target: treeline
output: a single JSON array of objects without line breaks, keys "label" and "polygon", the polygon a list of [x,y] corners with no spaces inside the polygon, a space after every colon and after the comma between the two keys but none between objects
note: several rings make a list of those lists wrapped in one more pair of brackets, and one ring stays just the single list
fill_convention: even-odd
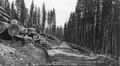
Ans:
[{"label": "treeline", "polygon": [[120,1],[118,0],[78,0],[75,11],[70,14],[70,17],[68,23],[67,21],[64,27],[64,40],[68,42],[70,42],[76,44],[76,45],[86,47],[92,50],[96,53],[99,53],[110,54],[116,58],[119,58],[120,44]]},{"label": "treeline", "polygon": [[[20,21],[22,25],[23,24],[25,27],[30,28],[34,28],[38,31],[36,32],[40,32],[42,33],[51,35],[55,36],[60,39],[61,39],[61,36],[64,34],[62,33],[64,32],[60,33],[58,32],[62,30],[63,32],[63,29],[62,27],[56,26],[56,13],[54,8],[48,11],[47,11],[45,7],[45,3],[43,3],[42,10],[40,7],[36,7],[35,3],[34,5],[34,0],[32,2],[30,7],[30,11],[27,7],[26,9],[26,5],[24,1],[25,0],[15,0],[15,2],[10,3],[9,0],[1,0],[0,5],[0,6],[4,7],[7,12],[7,14],[11,16],[11,17]],[[59,35],[60,35],[61,35],[60,37]]]}]

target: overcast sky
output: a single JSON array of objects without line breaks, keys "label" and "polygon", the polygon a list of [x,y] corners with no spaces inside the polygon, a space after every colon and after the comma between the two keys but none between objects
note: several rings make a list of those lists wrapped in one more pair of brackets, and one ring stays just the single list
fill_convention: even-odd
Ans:
[{"label": "overcast sky", "polygon": [[[74,11],[75,9],[76,4],[77,0],[33,0],[35,5],[38,7],[38,6],[42,7],[43,1],[45,4],[46,10],[51,10],[49,9],[55,8],[56,12],[56,18],[57,23],[58,27],[59,25],[63,26],[65,22],[69,19],[70,12]],[[32,0],[25,0],[26,6],[29,10],[30,8],[30,7]],[[10,0],[10,1],[11,1],[12,0]],[[14,0],[14,1],[15,1],[16,0]]]}]

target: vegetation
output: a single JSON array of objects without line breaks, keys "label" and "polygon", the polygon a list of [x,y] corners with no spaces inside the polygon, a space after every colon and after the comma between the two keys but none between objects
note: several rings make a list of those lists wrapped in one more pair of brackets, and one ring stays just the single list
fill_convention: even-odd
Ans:
[{"label": "vegetation", "polygon": [[[16,0],[16,1],[11,3],[10,5],[10,2],[7,0],[1,0],[2,2],[1,1],[1,6],[3,6],[6,10],[9,15],[13,18],[19,20],[21,23],[22,24],[26,27],[32,28],[36,28],[37,32],[40,32],[51,35],[56,36],[56,37],[61,39],[62,40],[61,36],[63,35],[63,27],[59,26],[61,27],[56,26],[56,16],[55,9],[51,9],[50,11],[46,11],[45,4],[44,2],[41,10],[40,7],[36,7],[34,4],[34,1],[32,1],[30,9],[30,11],[26,8],[26,4],[25,4],[24,0]],[[62,27],[62,32],[61,32],[58,34],[57,33],[59,32],[56,32],[61,30]],[[60,36],[57,35],[59,35],[60,33]]]},{"label": "vegetation", "polygon": [[65,41],[73,43],[77,45],[77,46],[81,46],[86,47],[92,50],[96,53],[109,54],[111,55],[118,60],[119,60],[119,56],[120,38],[120,30],[119,32],[120,26],[120,22],[119,24],[120,16],[120,1],[118,0],[78,0],[75,11],[71,13],[68,23],[67,21],[64,28],[64,39]]},{"label": "vegetation", "polygon": [[[23,26],[24,25],[27,28],[35,28],[38,34],[41,34],[42,38],[45,38],[48,44],[51,42],[51,44],[58,44],[58,41],[61,45],[63,43],[56,39],[58,38],[61,40],[65,41],[66,45],[68,43],[71,48],[79,51],[81,48],[86,49],[86,48],[91,50],[96,54],[105,54],[106,56],[111,55],[111,58],[119,63],[119,59],[120,53],[119,54],[120,40],[120,22],[119,24],[120,18],[120,1],[118,0],[78,0],[76,6],[75,11],[71,13],[69,18],[68,22],[65,23],[64,28],[60,26],[56,26],[56,12],[54,8],[48,11],[46,9],[45,4],[44,2],[41,10],[40,7],[36,7],[34,4],[34,1],[32,1],[30,9],[30,11],[26,8],[26,4],[25,4],[24,0],[16,0],[10,4],[8,0],[0,0],[0,6],[1,6],[6,10],[2,10],[13,18],[19,20]],[[40,45],[39,44],[34,46],[28,44],[23,47],[18,47],[21,48],[24,52],[24,48],[26,51],[25,53],[29,52],[31,53],[30,50],[26,50],[32,48],[34,52],[35,53],[39,53],[38,49],[43,51],[43,53],[47,50],[45,49],[41,49],[44,47]],[[39,64],[42,60],[38,59],[37,58],[37,61],[35,57],[42,58],[41,56],[39,57],[40,54],[43,54],[41,53],[36,55],[36,56],[28,53],[28,56],[26,53],[26,57],[22,60],[27,60],[27,57],[29,61],[27,61],[30,62],[30,60],[34,59],[34,61],[31,61],[31,62],[38,61]],[[4,19],[0,12],[0,21],[4,21],[5,17]],[[47,62],[47,58],[45,58],[45,60],[43,59],[43,62]],[[9,37],[7,35],[7,33],[6,36],[3,35],[3,37]],[[47,53],[42,55],[42,56],[47,57],[43,55],[45,55],[48,53],[46,52]],[[22,53],[20,53],[20,57],[22,57]],[[41,38],[41,45],[43,40]],[[14,35],[14,33],[11,33],[11,35]],[[20,62],[23,63],[28,63],[26,62]],[[29,58],[29,56],[31,57],[32,55],[32,58]],[[120,66],[118,65],[116,64],[116,66]],[[12,49],[11,47],[8,48]],[[20,52],[18,51],[17,51],[18,53]],[[40,48],[35,48],[38,47]],[[4,47],[6,47],[5,45]],[[16,29],[17,31],[17,28]],[[9,32],[10,34],[10,31]]]}]

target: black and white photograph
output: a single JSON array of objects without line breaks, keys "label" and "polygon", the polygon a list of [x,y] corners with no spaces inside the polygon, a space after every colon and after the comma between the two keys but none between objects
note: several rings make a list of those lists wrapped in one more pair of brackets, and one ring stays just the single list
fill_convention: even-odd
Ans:
[{"label": "black and white photograph", "polygon": [[120,0],[0,0],[0,66],[120,66]]}]

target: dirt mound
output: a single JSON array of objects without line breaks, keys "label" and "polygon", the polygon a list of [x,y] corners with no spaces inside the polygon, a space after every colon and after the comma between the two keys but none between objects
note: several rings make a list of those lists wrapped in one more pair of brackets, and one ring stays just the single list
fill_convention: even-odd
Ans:
[{"label": "dirt mound", "polygon": [[36,48],[33,44],[28,44],[23,47],[15,48],[8,46],[6,45],[8,44],[5,45],[1,43],[0,44],[0,65],[5,66],[28,66],[33,65],[31,66],[36,65],[41,65],[48,64],[47,60],[46,55],[43,48],[38,48],[40,49]]}]

